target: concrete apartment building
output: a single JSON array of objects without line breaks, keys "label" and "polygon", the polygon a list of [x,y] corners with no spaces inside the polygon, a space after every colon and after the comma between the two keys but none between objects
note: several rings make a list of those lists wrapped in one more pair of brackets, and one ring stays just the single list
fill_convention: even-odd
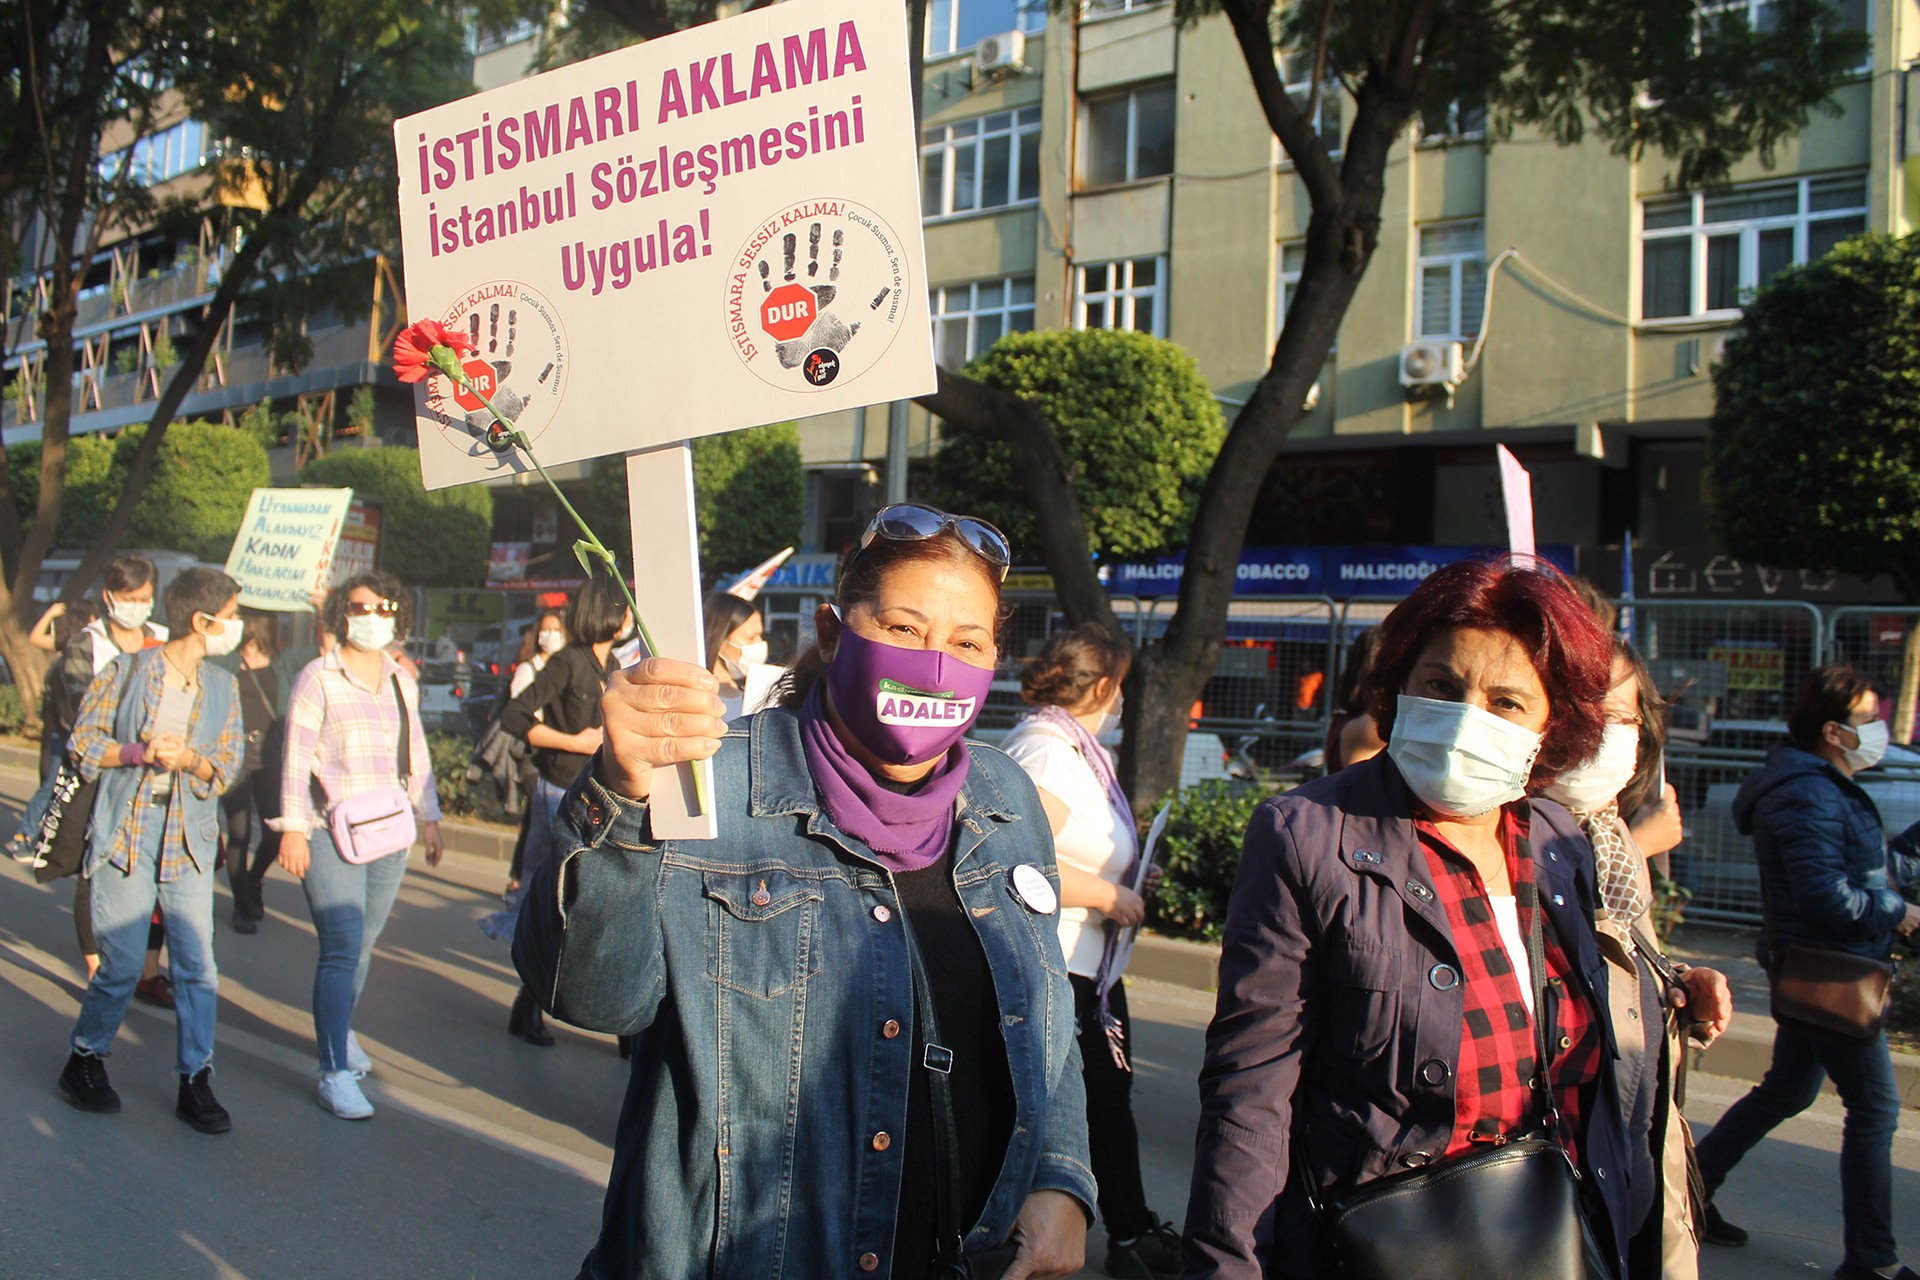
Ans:
[{"label": "concrete apartment building", "polygon": [[[1507,442],[1533,471],[1541,542],[1604,546],[1630,529],[1643,546],[1707,549],[1701,446],[1712,404],[1710,368],[1747,289],[1860,230],[1911,231],[1920,184],[1920,10],[1913,0],[1841,0],[1842,16],[1872,33],[1872,57],[1769,168],[1750,158],[1722,191],[1672,192],[1664,159],[1621,160],[1595,140],[1565,149],[1524,133],[1489,148],[1469,111],[1410,130],[1391,160],[1380,246],[1319,382],[1319,401],[1290,441],[1247,540],[1254,545],[1485,543],[1502,538],[1490,443]],[[1125,325],[1172,339],[1192,353],[1230,416],[1264,370],[1304,251],[1307,197],[1263,121],[1225,19],[1179,26],[1170,3],[1088,0],[1076,22],[1036,0],[929,0],[924,88],[923,205],[937,358],[955,369],[1011,329]],[[216,279],[222,252],[217,209],[194,245],[133,235],[102,252],[83,303],[77,433],[144,421],[163,375],[152,356],[164,333],[177,346]],[[375,436],[410,443],[409,400],[382,364],[396,314],[394,275],[375,259],[366,313],[312,318],[313,361],[300,373],[274,369],[242,307],[184,414],[219,416],[267,398],[348,431],[354,389],[376,391]],[[805,550],[836,551],[937,446],[937,425],[919,408],[878,406],[800,424],[809,480]],[[218,148],[192,120],[179,119],[140,145],[151,182],[196,182]],[[536,34],[531,26],[474,41],[476,85],[488,88],[525,75]],[[534,493],[501,503],[497,538],[524,538],[544,522]],[[1319,94],[1317,127],[1336,146],[1348,108],[1336,83]],[[33,397],[9,394],[0,425],[32,428]],[[1286,79],[1306,102],[1310,60],[1284,57]],[[8,382],[37,359],[31,342],[10,355]],[[1772,0],[1720,0],[1764,22]],[[14,280],[12,315],[35,285]]]},{"label": "concrete apartment building", "polygon": [[[1504,539],[1490,443],[1508,442],[1534,474],[1539,541],[1594,546],[1619,542],[1625,529],[1654,548],[1709,546],[1702,500],[1702,442],[1713,402],[1709,371],[1747,291],[1785,264],[1807,260],[1860,230],[1910,232],[1920,194],[1920,91],[1920,11],[1911,0],[1854,0],[1840,11],[1872,34],[1872,59],[1835,94],[1838,115],[1818,115],[1766,165],[1744,161],[1724,191],[1672,192],[1664,159],[1621,160],[1594,139],[1565,149],[1524,133],[1488,148],[1470,112],[1412,129],[1392,156],[1380,246],[1320,380],[1319,402],[1289,443],[1248,543],[1497,543]],[[1192,353],[1230,416],[1264,370],[1303,256],[1308,200],[1264,122],[1225,19],[1179,27],[1169,3],[1090,2],[1076,24],[1028,0],[936,0],[930,11],[923,139],[923,206],[938,358],[955,368],[1010,328],[1126,325],[1172,339]],[[823,507],[814,535],[832,547],[864,472],[829,478],[825,468],[863,461],[885,471],[888,414],[879,408],[802,424]],[[1336,83],[1321,93],[1317,126],[1336,147],[1347,105]],[[906,413],[908,456],[923,458],[936,446],[935,425],[916,408]],[[1286,57],[1282,68],[1304,104],[1311,59]],[[1764,23],[1770,0],[1732,0]]]}]

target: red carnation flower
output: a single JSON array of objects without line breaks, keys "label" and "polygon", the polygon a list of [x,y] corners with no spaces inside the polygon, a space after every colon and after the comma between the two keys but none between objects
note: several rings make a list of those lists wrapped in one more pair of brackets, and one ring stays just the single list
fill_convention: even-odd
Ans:
[{"label": "red carnation flower", "polygon": [[418,382],[436,369],[445,369],[435,358],[435,348],[447,348],[456,358],[461,352],[477,350],[476,346],[465,337],[448,330],[437,321],[425,319],[414,323],[396,337],[393,350],[393,364],[396,375],[404,383]]}]

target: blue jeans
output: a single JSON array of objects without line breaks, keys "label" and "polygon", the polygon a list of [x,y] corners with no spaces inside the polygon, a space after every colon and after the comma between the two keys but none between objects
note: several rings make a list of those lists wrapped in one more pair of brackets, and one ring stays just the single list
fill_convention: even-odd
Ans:
[{"label": "blue jeans", "polygon": [[1697,1147],[1707,1195],[1710,1199],[1736,1163],[1776,1126],[1807,1109],[1815,1101],[1824,1078],[1831,1077],[1845,1107],[1840,1166],[1846,1264],[1874,1269],[1896,1263],[1898,1255],[1891,1227],[1891,1146],[1901,1108],[1884,1033],[1871,1040],[1851,1040],[1777,1023],[1772,1061],[1763,1081],[1731,1107]]},{"label": "blue jeans", "polygon": [[404,851],[358,866],[341,859],[327,830],[317,826],[310,835],[310,863],[303,885],[318,940],[318,957],[313,989],[313,1009],[320,1069],[324,1072],[347,1069],[347,1036],[353,1011],[365,984],[372,950],[387,919],[406,871],[409,852]]},{"label": "blue jeans", "polygon": [[[522,886],[531,883],[532,876],[548,858],[559,806],[565,795],[565,789],[555,785],[543,776],[538,776],[527,801],[528,829],[523,849],[519,879]],[[513,942],[519,911],[525,896],[524,888],[512,891],[505,896],[506,909],[483,917],[478,924],[489,937],[509,944]]]},{"label": "blue jeans", "polygon": [[90,880],[91,922],[98,944],[99,966],[84,995],[72,1039],[73,1049],[106,1058],[144,966],[151,918],[156,900],[163,909],[175,1004],[178,1073],[189,1077],[210,1064],[213,1055],[217,1004],[217,971],[213,955],[213,867],[196,869],[189,859],[177,879],[164,883],[158,880],[162,827],[153,826],[150,847],[138,850],[132,875],[103,862]]}]

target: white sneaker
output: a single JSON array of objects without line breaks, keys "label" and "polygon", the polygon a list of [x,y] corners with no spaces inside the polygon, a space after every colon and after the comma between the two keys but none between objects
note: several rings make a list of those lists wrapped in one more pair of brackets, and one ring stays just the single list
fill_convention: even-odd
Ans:
[{"label": "white sneaker", "polygon": [[355,1033],[350,1030],[347,1034],[347,1046],[346,1051],[347,1069],[356,1079],[363,1078],[372,1071],[373,1062],[363,1049]]},{"label": "white sneaker", "polygon": [[339,1118],[350,1120],[370,1118],[375,1110],[366,1098],[353,1074],[347,1071],[322,1072],[318,1088],[319,1103]]}]

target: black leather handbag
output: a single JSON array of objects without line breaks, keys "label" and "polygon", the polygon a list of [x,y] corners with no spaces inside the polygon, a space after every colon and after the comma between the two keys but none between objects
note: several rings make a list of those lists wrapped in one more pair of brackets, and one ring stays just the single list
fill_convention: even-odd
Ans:
[{"label": "black leather handbag", "polygon": [[[1374,1180],[1340,1197],[1323,1201],[1310,1190],[1308,1199],[1329,1240],[1339,1275],[1347,1280],[1489,1280],[1524,1276],[1531,1280],[1614,1280],[1615,1250],[1595,1233],[1581,1202],[1581,1176],[1559,1139],[1562,1121],[1544,1070],[1539,1074],[1546,1132],[1510,1141],[1418,1171]],[[1544,949],[1540,911],[1535,910],[1528,943],[1535,995],[1535,1025],[1539,1062],[1549,1063],[1544,1027]]]},{"label": "black leather handbag", "polygon": [[1779,947],[1769,972],[1771,1013],[1777,1021],[1797,1023],[1852,1039],[1869,1040],[1878,1035],[1884,1026],[1894,965],[1889,961],[1788,942]]}]

